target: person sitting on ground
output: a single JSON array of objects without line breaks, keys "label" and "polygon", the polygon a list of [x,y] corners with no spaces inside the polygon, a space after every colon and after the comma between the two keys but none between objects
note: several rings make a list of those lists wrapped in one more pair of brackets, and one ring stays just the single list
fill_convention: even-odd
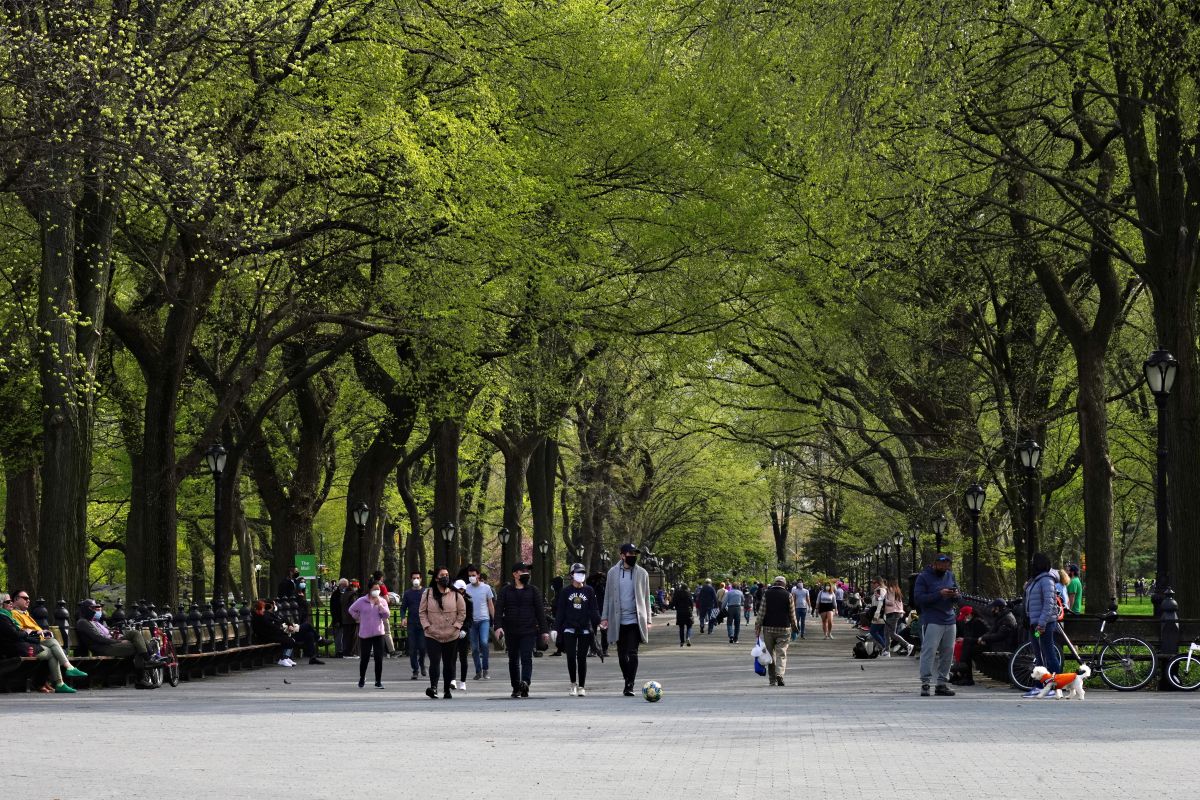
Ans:
[{"label": "person sitting on ground", "polygon": [[6,594],[1,597],[9,605],[0,605],[0,613],[9,613],[10,617],[23,632],[36,635],[40,646],[40,652],[33,654],[40,660],[46,661],[50,678],[49,682],[39,688],[42,692],[74,693],[75,690],[63,681],[63,674],[72,677],[87,677],[87,673],[74,667],[61,645],[53,636],[50,630],[42,628],[28,612],[30,597],[27,590],[16,589],[11,598]]},{"label": "person sitting on ground", "polygon": [[251,626],[254,642],[260,644],[278,644],[282,649],[281,658],[276,662],[280,667],[295,667],[297,663],[290,658],[297,644],[292,634],[298,632],[299,626],[288,625],[274,610],[274,605],[270,601],[259,599],[253,606],[251,617]]},{"label": "person sitting on ground", "polygon": [[92,599],[85,599],[79,603],[74,628],[79,639],[81,649],[102,657],[119,658],[133,658],[141,662],[157,663],[163,659],[149,653],[148,645],[140,630],[136,628],[123,633],[110,630],[103,620],[103,605]]}]

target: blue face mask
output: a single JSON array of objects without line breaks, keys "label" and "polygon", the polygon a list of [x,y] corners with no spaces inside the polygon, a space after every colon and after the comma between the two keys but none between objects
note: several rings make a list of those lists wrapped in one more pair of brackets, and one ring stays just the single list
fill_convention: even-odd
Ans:
[{"label": "blue face mask", "polygon": [[96,622],[100,620],[102,616],[102,612],[99,610],[97,610],[93,612],[93,618]]}]

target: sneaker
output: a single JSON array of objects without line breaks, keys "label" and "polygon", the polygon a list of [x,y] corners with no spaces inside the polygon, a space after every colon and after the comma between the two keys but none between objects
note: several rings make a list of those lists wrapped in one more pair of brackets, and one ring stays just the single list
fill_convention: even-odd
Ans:
[{"label": "sneaker", "polygon": [[449,689],[445,689],[442,695],[443,699],[452,699],[452,695],[450,690]]},{"label": "sneaker", "polygon": [[377,682],[373,685],[378,689],[385,689],[384,685],[380,682]]},{"label": "sneaker", "polygon": [[692,645],[691,641],[689,638],[686,642],[686,646],[689,647],[693,646]]},{"label": "sneaker", "polygon": [[634,696],[634,693],[632,683],[625,683],[623,691],[624,696]]},{"label": "sneaker", "polygon": [[911,656],[915,649],[915,645],[908,643],[907,646],[906,656]]},{"label": "sneaker", "polygon": [[785,685],[784,681],[782,677],[778,677],[776,680],[776,685],[782,687]]},{"label": "sneaker", "polygon": [[59,683],[54,689],[54,693],[77,693],[77,690],[69,686],[65,683]]},{"label": "sneaker", "polygon": [[411,675],[411,680],[415,680],[414,681],[418,679],[418,674],[415,670]]},{"label": "sneaker", "polygon": [[315,657],[310,658],[308,663],[311,665],[323,665],[325,662]]},{"label": "sneaker", "polygon": [[88,677],[87,673],[72,666],[66,670],[65,675],[72,677]]},{"label": "sneaker", "polygon": [[289,667],[293,665],[286,659],[280,659],[277,663],[278,666],[285,667]]},{"label": "sneaker", "polygon": [[1038,696],[1041,690],[1041,689],[1036,687],[1030,689],[1020,696],[1023,698],[1034,698]]},{"label": "sneaker", "polygon": [[487,669],[483,669],[482,676],[483,680],[490,680],[490,678],[489,673]]},{"label": "sneaker", "polygon": [[295,661],[289,657],[284,660],[287,662],[286,666],[290,667],[294,667],[297,665]]},{"label": "sneaker", "polygon": [[770,677],[769,680],[769,686],[775,686],[776,684],[777,679],[774,677]]},{"label": "sneaker", "polygon": [[420,669],[420,674],[422,677],[426,677],[427,675],[426,669],[423,665]]},{"label": "sneaker", "polygon": [[360,689],[365,687],[365,681],[361,679],[358,683],[358,688],[361,688]]},{"label": "sneaker", "polygon": [[947,686],[943,684],[938,684],[935,689],[935,695],[940,696],[955,696],[955,692]]},{"label": "sneaker", "polygon": [[926,697],[930,696],[930,688],[928,684],[922,684],[920,694],[922,697]]},{"label": "sneaker", "polygon": [[436,689],[432,687],[428,687],[425,691],[426,696],[432,699],[437,699],[438,695]]},{"label": "sneaker", "polygon": [[477,681],[481,679],[481,673],[477,671],[472,679]]},{"label": "sneaker", "polygon": [[578,688],[576,684],[572,684],[569,690],[568,694],[573,697],[578,696]]},{"label": "sneaker", "polygon": [[520,695],[520,690],[518,689],[513,689],[512,693],[510,694],[511,698],[518,698],[522,695]]},{"label": "sneaker", "polygon": [[884,650],[880,655],[880,657],[885,658],[889,658],[892,656],[891,655],[890,651]]},{"label": "sneaker", "polygon": [[586,691],[584,687],[580,686],[579,688],[578,686],[578,697],[582,697],[586,696]]},{"label": "sneaker", "polygon": [[681,649],[682,648],[685,646],[683,642],[681,642],[680,645]]},{"label": "sneaker", "polygon": [[519,690],[521,698],[529,698],[529,684],[523,681],[519,685]]},{"label": "sneaker", "polygon": [[464,691],[467,689],[467,685],[465,681],[459,681],[458,683],[458,687],[457,687],[460,691]]}]

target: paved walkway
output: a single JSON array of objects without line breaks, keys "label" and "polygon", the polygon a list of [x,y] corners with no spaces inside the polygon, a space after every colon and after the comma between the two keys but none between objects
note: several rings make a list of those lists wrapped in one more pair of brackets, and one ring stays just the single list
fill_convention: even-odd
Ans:
[{"label": "paved walkway", "polygon": [[504,661],[496,660],[492,682],[474,682],[451,701],[427,699],[423,682],[408,681],[407,659],[387,662],[384,690],[356,688],[357,662],[330,660],[325,667],[270,668],[148,692],[110,689],[70,696],[0,695],[5,744],[0,776],[0,797],[16,800],[125,798],[408,797],[443,795],[458,798],[602,797],[823,798],[858,796],[983,800],[1080,792],[1105,796],[1188,796],[1200,717],[1200,695],[1090,692],[1086,703],[1025,701],[998,684],[961,690],[957,698],[920,698],[914,659],[855,661],[848,655],[855,636],[840,622],[832,642],[811,639],[793,644],[785,688],[770,687],[752,672],[749,634],[735,647],[723,635],[697,636],[695,647],[679,649],[676,627],[655,625],[643,654],[639,681],[658,679],[666,690],[658,705],[620,696],[620,674],[614,658],[591,668],[588,698],[568,698],[564,658],[537,658],[531,699],[510,700]]}]

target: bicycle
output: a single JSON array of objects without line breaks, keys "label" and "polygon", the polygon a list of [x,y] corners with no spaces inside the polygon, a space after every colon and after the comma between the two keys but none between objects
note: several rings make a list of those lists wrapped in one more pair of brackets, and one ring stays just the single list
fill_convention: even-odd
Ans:
[{"label": "bicycle", "polygon": [[160,627],[156,624],[157,620],[153,618],[148,621],[150,628],[150,635],[157,643],[157,654],[160,662],[153,667],[159,672],[159,684],[164,680],[172,687],[177,687],[180,681],[179,665],[175,649],[170,637],[165,628]]},{"label": "bicycle", "polygon": [[[1118,614],[1112,610],[1100,616],[1099,637],[1088,654],[1090,658],[1085,659],[1060,627],[1059,633],[1079,664],[1089,666],[1092,675],[1100,678],[1110,687],[1119,691],[1135,691],[1147,685],[1154,678],[1157,659],[1153,648],[1143,640],[1130,636],[1110,639],[1105,629],[1108,623],[1117,619]],[[1009,661],[1009,678],[1015,687],[1025,690],[1033,688],[1032,669],[1037,663],[1035,641],[1029,640],[1019,646]],[[1200,660],[1195,669],[1200,674]]]},{"label": "bicycle", "polygon": [[1186,653],[1177,656],[1168,663],[1167,670],[1167,676],[1172,686],[1181,691],[1194,691],[1200,688],[1200,642],[1192,642]]}]

